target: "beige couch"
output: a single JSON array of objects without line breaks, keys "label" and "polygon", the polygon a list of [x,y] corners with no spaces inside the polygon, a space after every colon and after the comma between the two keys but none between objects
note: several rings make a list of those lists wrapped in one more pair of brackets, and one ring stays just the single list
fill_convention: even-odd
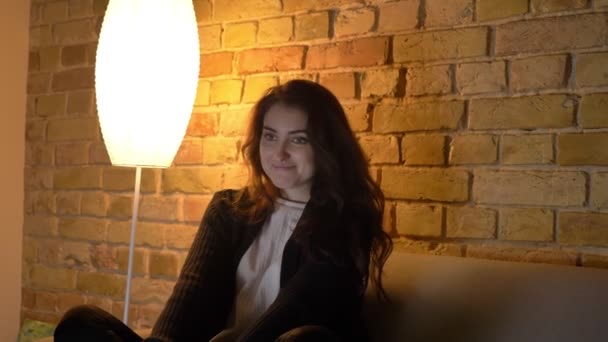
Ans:
[{"label": "beige couch", "polygon": [[389,259],[386,269],[386,286],[394,301],[392,305],[380,304],[371,297],[366,302],[364,314],[374,341],[465,341],[469,342],[544,341],[608,341],[608,270],[565,266],[494,261],[465,258],[394,253]]},{"label": "beige couch", "polygon": [[608,270],[541,264],[531,264],[452,257],[409,254],[395,251],[387,263],[385,286],[393,300],[391,304],[379,303],[370,293],[365,303],[364,314],[373,341],[389,342],[394,341],[506,342],[577,341],[608,341]]}]

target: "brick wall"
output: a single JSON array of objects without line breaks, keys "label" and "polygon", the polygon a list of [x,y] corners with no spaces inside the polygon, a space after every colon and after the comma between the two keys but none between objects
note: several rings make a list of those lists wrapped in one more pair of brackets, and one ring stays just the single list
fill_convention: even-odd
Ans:
[{"label": "brick wall", "polygon": [[[216,189],[241,186],[247,177],[237,154],[248,111],[264,89],[294,78],[308,78],[329,87],[341,100],[387,198],[386,228],[395,238],[397,248],[415,252],[608,268],[608,0],[413,0],[393,1],[371,0],[195,0],[201,40],[201,66],[199,89],[188,133],[171,169],[144,171],[137,241],[131,322],[134,326],[151,326],[170,292],[205,206]],[[94,62],[97,37],[107,0],[32,0],[28,89],[23,310],[25,316],[54,321],[70,306],[90,302],[121,316],[134,171],[111,166],[102,142],[94,104]]]}]

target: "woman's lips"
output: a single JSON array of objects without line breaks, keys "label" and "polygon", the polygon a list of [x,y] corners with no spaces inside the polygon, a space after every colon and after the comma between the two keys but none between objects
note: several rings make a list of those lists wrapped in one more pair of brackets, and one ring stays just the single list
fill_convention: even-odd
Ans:
[{"label": "woman's lips", "polygon": [[293,166],[277,165],[272,165],[273,169],[280,170],[286,170],[291,169],[296,167],[292,165]]}]

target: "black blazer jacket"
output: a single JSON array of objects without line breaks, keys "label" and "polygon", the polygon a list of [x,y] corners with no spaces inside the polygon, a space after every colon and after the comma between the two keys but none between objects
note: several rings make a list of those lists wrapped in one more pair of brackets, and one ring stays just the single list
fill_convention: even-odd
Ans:
[{"label": "black blazer jacket", "polygon": [[[150,338],[144,341],[189,342],[207,341],[225,328],[235,298],[236,272],[241,258],[261,230],[262,223],[253,225],[239,220],[234,208],[235,190],[225,190],[216,193],[208,206],[172,294],[154,327]],[[237,341],[273,341],[284,332],[303,325],[322,325],[334,331],[346,340],[366,340],[360,317],[360,312],[365,281],[356,267],[340,266],[330,260],[307,256],[293,236],[286,243],[282,259],[279,294],[273,303],[262,316],[240,335]],[[309,201],[301,217],[315,214],[315,210]]]}]

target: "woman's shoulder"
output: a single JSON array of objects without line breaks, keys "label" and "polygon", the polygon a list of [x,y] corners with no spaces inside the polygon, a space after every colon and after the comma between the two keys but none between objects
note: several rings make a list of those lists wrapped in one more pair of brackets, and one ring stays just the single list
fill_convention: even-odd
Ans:
[{"label": "woman's shoulder", "polygon": [[242,201],[246,200],[247,196],[247,191],[245,191],[245,187],[241,189],[226,189],[220,190],[215,192],[209,204],[209,207],[216,210],[220,210],[222,212],[233,214],[234,212]]},{"label": "woman's shoulder", "polygon": [[241,201],[248,200],[250,197],[246,187],[238,189],[224,189],[216,191],[213,195],[213,200],[220,201],[226,201],[230,203],[237,203]]},{"label": "woman's shoulder", "polygon": [[223,190],[219,190],[214,193],[213,198],[219,200],[230,200],[234,199],[237,195],[238,194],[244,190],[242,189],[221,189]]}]

